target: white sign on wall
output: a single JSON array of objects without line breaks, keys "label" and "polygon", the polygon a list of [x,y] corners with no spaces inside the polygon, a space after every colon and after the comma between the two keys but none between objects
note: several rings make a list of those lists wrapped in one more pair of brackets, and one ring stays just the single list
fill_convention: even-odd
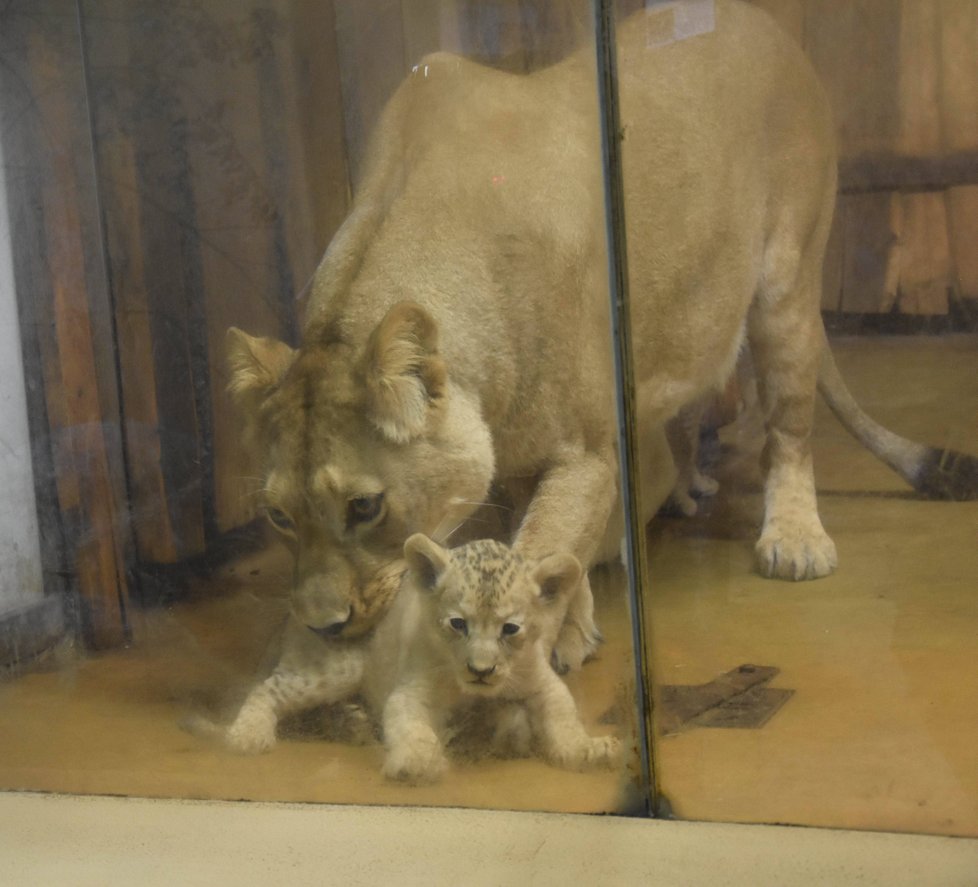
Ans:
[{"label": "white sign on wall", "polygon": [[660,46],[711,32],[715,29],[715,0],[646,0],[647,46]]}]

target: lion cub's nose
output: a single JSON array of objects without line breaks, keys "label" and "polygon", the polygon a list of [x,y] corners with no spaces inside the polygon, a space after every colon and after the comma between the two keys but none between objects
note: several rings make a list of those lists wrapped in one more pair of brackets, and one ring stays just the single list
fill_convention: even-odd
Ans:
[{"label": "lion cub's nose", "polygon": [[488,677],[494,673],[496,666],[494,665],[487,668],[482,668],[482,669],[474,667],[471,663],[467,663],[467,667],[470,673],[480,679],[483,679]]},{"label": "lion cub's nose", "polygon": [[343,620],[333,622],[323,627],[315,627],[309,626],[310,630],[324,638],[333,638],[339,636],[350,622],[352,615],[352,608],[348,608],[346,616]]}]

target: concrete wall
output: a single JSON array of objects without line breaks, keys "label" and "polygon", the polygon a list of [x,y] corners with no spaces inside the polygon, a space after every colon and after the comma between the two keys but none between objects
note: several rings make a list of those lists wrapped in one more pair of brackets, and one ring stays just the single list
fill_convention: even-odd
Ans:
[{"label": "concrete wall", "polygon": [[26,406],[25,385],[13,271],[2,145],[0,145],[0,617],[39,601],[42,595],[42,577]]}]

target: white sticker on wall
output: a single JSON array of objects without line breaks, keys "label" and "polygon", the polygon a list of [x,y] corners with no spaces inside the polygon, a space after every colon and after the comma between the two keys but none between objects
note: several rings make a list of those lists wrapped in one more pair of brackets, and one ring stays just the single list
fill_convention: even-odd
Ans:
[{"label": "white sticker on wall", "polygon": [[647,46],[661,46],[713,31],[715,27],[715,0],[646,0]]}]

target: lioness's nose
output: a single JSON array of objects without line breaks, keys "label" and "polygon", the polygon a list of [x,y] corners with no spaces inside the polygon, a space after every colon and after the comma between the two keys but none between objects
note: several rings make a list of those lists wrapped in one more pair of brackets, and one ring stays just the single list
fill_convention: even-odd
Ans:
[{"label": "lioness's nose", "polygon": [[473,666],[472,663],[467,663],[467,667],[470,673],[471,673],[478,678],[483,679],[493,674],[495,670],[496,666],[494,665],[487,668],[483,668],[481,669]]},{"label": "lioness's nose", "polygon": [[352,615],[352,608],[348,608],[345,618],[340,621],[335,621],[323,627],[316,627],[308,626],[311,631],[324,638],[333,638],[339,636],[350,622]]}]

